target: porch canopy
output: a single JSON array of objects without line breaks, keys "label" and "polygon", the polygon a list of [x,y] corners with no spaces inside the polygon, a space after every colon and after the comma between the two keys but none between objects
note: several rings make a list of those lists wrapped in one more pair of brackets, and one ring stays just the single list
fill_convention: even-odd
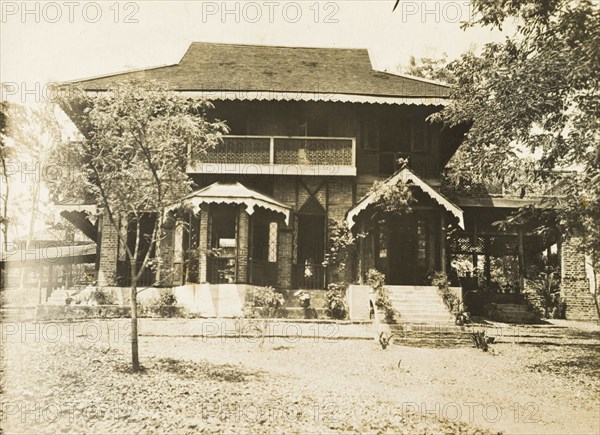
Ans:
[{"label": "porch canopy", "polygon": [[0,262],[8,265],[11,267],[27,267],[38,266],[40,267],[47,266],[92,263],[96,262],[96,256],[97,246],[94,242],[90,244],[60,246],[40,246],[36,244],[30,249],[23,248],[8,252],[2,253],[0,257]]},{"label": "porch canopy", "polygon": [[285,218],[286,225],[289,225],[290,212],[291,208],[264,194],[248,188],[239,182],[231,183],[216,182],[206,187],[196,191],[187,196],[178,204],[170,208],[174,209],[182,205],[194,208],[198,208],[202,204],[231,204],[246,205],[246,212],[251,215],[255,212],[255,207],[261,207],[268,210],[283,214]]},{"label": "porch canopy", "polygon": [[[430,197],[435,202],[458,219],[459,226],[464,230],[464,219],[462,209],[453,203],[447,198],[424,181],[407,168],[398,171],[393,175],[384,181],[385,185],[391,186],[401,181],[405,183],[414,185]],[[355,218],[369,206],[375,202],[376,198],[374,194],[370,193],[357,203],[353,208],[348,211],[346,218],[346,222],[349,228],[353,227],[355,223]]]}]

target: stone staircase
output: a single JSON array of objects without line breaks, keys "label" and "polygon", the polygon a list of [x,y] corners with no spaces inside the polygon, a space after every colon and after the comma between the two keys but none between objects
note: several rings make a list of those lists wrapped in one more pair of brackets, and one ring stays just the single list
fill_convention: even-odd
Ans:
[{"label": "stone staircase", "polygon": [[386,285],[390,293],[390,298],[393,308],[397,310],[400,314],[400,322],[405,323],[450,324],[454,324],[454,318],[448,310],[438,292],[438,288],[434,286],[392,286]]},{"label": "stone staircase", "polygon": [[75,293],[73,291],[69,292],[65,290],[57,289],[53,290],[50,296],[46,302],[47,305],[66,305],[65,301],[67,297],[69,297],[70,294]]}]

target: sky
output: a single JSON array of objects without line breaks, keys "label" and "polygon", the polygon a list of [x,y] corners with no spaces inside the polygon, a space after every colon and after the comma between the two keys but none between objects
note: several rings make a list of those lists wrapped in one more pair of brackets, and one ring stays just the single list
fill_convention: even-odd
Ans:
[{"label": "sky", "polygon": [[[471,48],[480,48],[487,42],[502,39],[501,33],[479,28],[461,30],[459,23],[470,19],[470,3],[466,0],[401,0],[393,13],[394,0],[300,1],[71,1],[0,1],[0,99],[34,105],[50,98],[49,85],[56,82],[80,79],[129,70],[178,63],[192,41],[318,47],[368,48],[375,68],[392,72],[407,65],[410,57],[440,57],[445,52],[451,60]],[[28,183],[15,183],[13,191],[22,191],[24,199],[30,187]],[[36,227],[41,227],[43,223],[41,218]]]},{"label": "sky", "polygon": [[375,69],[397,71],[398,66],[406,66],[411,55],[418,57],[438,57],[445,53],[452,59],[473,46],[480,48],[486,42],[502,38],[501,33],[475,27],[463,32],[459,22],[469,20],[471,6],[467,0],[401,0],[396,10],[392,12],[395,0],[297,1],[75,1],[26,2],[1,0],[0,5],[0,81],[5,84],[4,97],[14,101],[40,99],[46,95],[48,83],[90,77],[128,70],[177,63],[192,41],[318,47],[369,48]]}]

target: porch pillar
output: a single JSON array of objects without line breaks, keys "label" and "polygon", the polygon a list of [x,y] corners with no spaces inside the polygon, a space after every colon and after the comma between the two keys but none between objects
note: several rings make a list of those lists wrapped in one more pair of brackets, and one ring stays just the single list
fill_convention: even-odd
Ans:
[{"label": "porch pillar", "polygon": [[278,274],[277,284],[280,289],[290,289],[292,286],[292,267],[293,245],[293,230],[290,228],[283,228],[279,233],[279,239],[277,257]]},{"label": "porch pillar", "polygon": [[[358,282],[362,285],[364,280],[365,270],[364,271],[365,263],[365,252],[366,248],[365,243],[365,237],[361,237],[359,240],[359,248],[358,271]],[[360,234],[365,234],[365,225],[364,218],[361,218],[360,221],[360,231],[359,229]]]},{"label": "porch pillar", "polygon": [[119,238],[117,232],[111,224],[109,219],[106,216],[102,215],[99,217],[100,221],[99,225],[100,231],[100,245],[97,275],[98,287],[112,286],[115,285],[116,271],[117,267]]},{"label": "porch pillar", "polygon": [[52,292],[53,292],[54,286],[54,269],[53,265],[49,265],[48,268],[48,277],[46,295],[46,301],[50,297]]},{"label": "porch pillar", "polygon": [[478,233],[477,222],[475,219],[474,224],[474,229],[472,241],[472,245],[473,249],[472,254],[472,260],[473,268],[477,270],[478,260],[477,249],[476,247],[478,243]]},{"label": "porch pillar", "polygon": [[173,262],[174,258],[174,220],[171,218],[167,218],[172,220],[168,221],[165,229],[164,227],[161,232],[160,251],[159,253],[160,257],[160,266],[157,272],[156,281],[162,286],[172,286],[174,279],[174,266]]},{"label": "porch pillar", "polygon": [[522,228],[518,228],[518,249],[519,271],[519,292],[522,292],[524,288],[525,272],[524,250],[523,237],[523,233]]},{"label": "porch pillar", "polygon": [[484,274],[487,286],[488,285],[489,286],[491,282],[491,269],[490,250],[491,246],[490,245],[490,237],[486,235],[484,242],[484,256],[485,260],[484,267]]},{"label": "porch pillar", "polygon": [[201,205],[199,224],[199,244],[198,248],[199,256],[199,266],[198,279],[199,283],[207,283],[207,255],[209,239],[208,238],[209,206],[204,204]]},{"label": "porch pillar", "polygon": [[445,274],[446,272],[446,233],[445,214],[443,209],[440,216],[440,237],[439,241],[440,245],[440,271]]},{"label": "porch pillar", "polygon": [[248,280],[248,258],[249,236],[249,215],[243,206],[239,206],[237,239],[236,272],[236,283],[246,283]]}]

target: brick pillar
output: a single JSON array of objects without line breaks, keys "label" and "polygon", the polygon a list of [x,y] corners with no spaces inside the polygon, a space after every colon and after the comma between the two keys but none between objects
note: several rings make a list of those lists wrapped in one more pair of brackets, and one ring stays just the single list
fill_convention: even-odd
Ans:
[{"label": "brick pillar", "polygon": [[163,228],[162,231],[160,245],[160,277],[159,286],[172,286],[174,281],[173,276],[174,268],[173,270],[174,248],[174,228]]},{"label": "brick pillar", "polygon": [[278,266],[278,287],[281,289],[290,289],[292,286],[292,267],[293,245],[292,247],[293,239],[293,232],[291,228],[284,228],[279,232],[277,262]]},{"label": "brick pillar", "polygon": [[597,320],[597,313],[590,287],[590,281],[587,274],[584,253],[579,250],[580,240],[575,237],[568,240],[563,241],[561,248],[561,297],[566,304],[566,318],[570,320],[585,320],[592,321]]},{"label": "brick pillar", "polygon": [[246,283],[248,280],[248,257],[249,235],[249,215],[243,206],[240,206],[238,216],[237,252],[236,271],[236,283]]},{"label": "brick pillar", "polygon": [[207,255],[209,239],[208,238],[209,207],[208,205],[202,205],[200,213],[199,245],[199,274],[198,279],[200,283],[207,283]]},{"label": "brick pillar", "polygon": [[100,224],[101,230],[100,247],[98,267],[98,286],[103,287],[116,285],[115,279],[117,266],[118,252],[118,234],[111,224],[109,219],[104,216],[100,216]]}]

